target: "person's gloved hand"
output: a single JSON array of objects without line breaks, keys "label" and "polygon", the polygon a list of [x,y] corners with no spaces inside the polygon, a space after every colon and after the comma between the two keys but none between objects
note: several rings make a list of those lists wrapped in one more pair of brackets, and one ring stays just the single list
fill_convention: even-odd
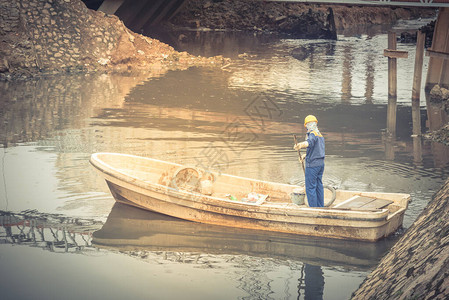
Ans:
[{"label": "person's gloved hand", "polygon": [[308,142],[306,141],[304,142],[303,142],[295,144],[293,148],[295,149],[293,150],[299,150],[303,148],[307,148],[308,146]]}]

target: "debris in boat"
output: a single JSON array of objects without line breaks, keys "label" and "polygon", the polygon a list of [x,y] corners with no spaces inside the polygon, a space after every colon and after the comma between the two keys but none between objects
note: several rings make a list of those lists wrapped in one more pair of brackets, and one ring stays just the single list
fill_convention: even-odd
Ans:
[{"label": "debris in boat", "polygon": [[251,192],[249,193],[248,193],[247,197],[245,197],[240,200],[234,196],[230,194],[226,194],[225,196],[229,199],[234,201],[238,201],[242,202],[251,203],[261,204],[263,202],[268,198],[268,195],[264,194],[260,194],[255,192]]},{"label": "debris in boat", "polygon": [[230,194],[226,194],[226,198],[227,196],[230,200],[237,201],[237,198],[234,196]]},{"label": "debris in boat", "polygon": [[248,194],[248,201],[256,203],[257,202],[267,200],[265,199],[269,196],[267,195],[261,194],[253,192],[252,192]]}]

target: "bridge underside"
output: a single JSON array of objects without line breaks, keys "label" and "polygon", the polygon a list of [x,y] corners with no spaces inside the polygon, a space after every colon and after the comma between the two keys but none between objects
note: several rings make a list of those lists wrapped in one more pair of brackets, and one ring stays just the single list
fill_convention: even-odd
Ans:
[{"label": "bridge underside", "polygon": [[342,0],[338,1],[332,0],[266,0],[264,1],[277,2],[290,2],[307,3],[328,4],[359,5],[364,5],[393,6],[419,7],[449,7],[449,0]]},{"label": "bridge underside", "polygon": [[[110,14],[115,14],[124,22],[127,27],[135,31],[148,28],[164,20],[168,20],[176,14],[189,0],[83,0],[86,2],[91,2],[100,3],[98,10]],[[309,3],[336,5],[352,5],[375,6],[394,6],[417,7],[449,7],[449,0],[342,0],[338,1],[326,0],[267,0],[271,2],[276,2]]]},{"label": "bridge underside", "polygon": [[115,14],[122,20],[127,27],[136,32],[143,30],[159,23],[164,20],[168,20],[178,12],[188,0],[104,0],[98,9],[98,10],[108,14]]}]

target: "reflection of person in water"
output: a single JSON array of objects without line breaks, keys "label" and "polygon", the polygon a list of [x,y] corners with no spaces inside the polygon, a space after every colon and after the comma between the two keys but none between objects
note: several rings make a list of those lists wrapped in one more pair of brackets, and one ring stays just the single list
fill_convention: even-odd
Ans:
[{"label": "reflection of person in water", "polygon": [[324,282],[324,278],[321,266],[310,265],[305,262],[305,296],[304,300],[323,300]]}]

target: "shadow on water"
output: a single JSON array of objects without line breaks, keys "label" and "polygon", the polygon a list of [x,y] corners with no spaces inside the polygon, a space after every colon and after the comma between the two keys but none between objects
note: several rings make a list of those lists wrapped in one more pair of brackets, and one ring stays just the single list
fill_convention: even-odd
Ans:
[{"label": "shadow on water", "polygon": [[15,214],[0,211],[0,243],[25,245],[59,253],[88,254],[99,249],[122,253],[136,259],[152,263],[170,263],[185,264],[210,268],[221,268],[228,264],[237,265],[239,271],[234,275],[239,283],[239,288],[253,296],[258,295],[264,298],[276,293],[276,280],[261,272],[273,272],[272,268],[282,266],[291,270],[284,296],[305,297],[305,299],[322,299],[325,286],[325,275],[323,268],[331,270],[336,269],[354,272],[366,272],[375,266],[381,257],[396,240],[388,239],[378,243],[366,243],[323,239],[228,228],[190,222],[116,203],[113,207],[105,223],[87,219],[73,218],[31,211]]},{"label": "shadow on water", "polygon": [[119,250],[148,251],[163,251],[186,252],[234,255],[244,255],[276,258],[284,260],[292,260],[325,266],[341,267],[356,270],[367,270],[375,266],[378,260],[395,241],[388,239],[378,243],[362,243],[358,242],[323,239],[312,237],[282,234],[216,226],[187,221],[117,203],[113,207],[104,226],[99,230],[93,233],[93,244],[99,247],[105,247]]}]

